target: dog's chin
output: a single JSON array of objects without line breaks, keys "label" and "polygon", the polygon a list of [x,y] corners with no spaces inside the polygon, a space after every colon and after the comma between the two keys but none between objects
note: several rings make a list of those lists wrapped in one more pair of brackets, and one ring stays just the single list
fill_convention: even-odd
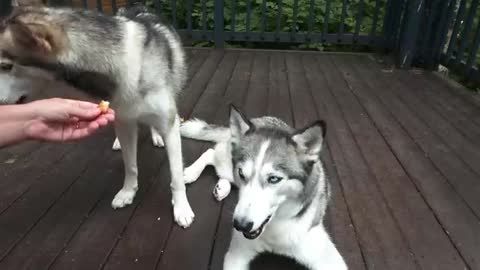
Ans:
[{"label": "dog's chin", "polygon": [[258,229],[254,231],[246,233],[247,232],[243,232],[244,237],[250,240],[252,240],[258,238],[262,233],[265,227],[269,222],[271,219],[272,215],[268,216]]}]

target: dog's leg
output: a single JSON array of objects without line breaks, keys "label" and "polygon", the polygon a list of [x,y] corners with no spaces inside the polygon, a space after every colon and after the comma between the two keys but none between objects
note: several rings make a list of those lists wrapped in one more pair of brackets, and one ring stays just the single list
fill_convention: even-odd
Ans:
[{"label": "dog's leg", "polygon": [[115,126],[117,136],[120,143],[123,148],[122,153],[124,164],[125,176],[123,188],[118,192],[112,202],[112,207],[115,209],[124,207],[132,203],[138,188],[137,177],[138,177],[137,160],[137,123],[133,121],[118,121],[117,119]]},{"label": "dog's leg", "polygon": [[255,246],[256,240],[248,240],[244,238],[238,231],[234,231],[232,237],[229,249],[225,255],[224,260],[223,266],[223,270],[248,270],[250,263],[257,255],[259,251]]},{"label": "dog's leg", "polygon": [[219,201],[221,201],[227,197],[230,193],[232,184],[234,183],[233,171],[233,167],[231,153],[231,148],[229,142],[218,143],[215,147],[215,156],[214,165],[217,175],[220,178],[214,188],[213,193],[214,197]]},{"label": "dog's leg", "polygon": [[150,127],[151,133],[152,142],[154,146],[158,147],[162,147],[164,146],[164,142],[161,136],[158,132],[154,127]]},{"label": "dog's leg", "polygon": [[347,266],[344,260],[338,251],[325,230],[321,224],[309,231],[304,240],[299,243],[297,247],[291,250],[292,253],[287,255],[292,257],[312,270],[322,270],[326,269],[337,270],[348,270]]},{"label": "dog's leg", "polygon": [[[151,127],[150,128],[151,132],[152,144],[157,147],[162,147],[164,146],[164,142],[161,136],[155,128]],[[116,137],[112,147],[112,150],[121,150],[121,145],[119,141],[118,137]]]},{"label": "dog's leg", "polygon": [[112,147],[112,150],[117,151],[117,150],[121,150],[121,147],[118,137],[116,137]]},{"label": "dog's leg", "polygon": [[213,165],[214,158],[215,154],[215,150],[210,148],[205,152],[192,164],[184,170],[184,180],[186,184],[192,183],[196,181],[199,177],[206,166],[211,165]]},{"label": "dog's leg", "polygon": [[160,130],[165,141],[166,150],[167,150],[171,174],[171,179],[172,201],[174,213],[174,217],[177,224],[184,228],[186,228],[190,226],[194,219],[194,214],[188,201],[186,194],[186,189],[183,177],[183,167],[182,152],[180,132],[180,117],[175,113],[168,118],[174,118],[173,120],[163,119],[159,119],[159,122],[168,121],[167,123],[163,122],[157,130]]}]

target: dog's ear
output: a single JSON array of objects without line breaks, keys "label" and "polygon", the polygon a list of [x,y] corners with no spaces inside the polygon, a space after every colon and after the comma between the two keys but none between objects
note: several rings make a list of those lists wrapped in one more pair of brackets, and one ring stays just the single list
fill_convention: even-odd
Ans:
[{"label": "dog's ear", "polygon": [[25,23],[17,21],[12,21],[8,26],[10,30],[14,46],[20,46],[22,50],[27,50],[35,53],[39,53],[47,56],[58,53],[58,52],[63,46],[65,38],[63,33],[58,26],[36,23]]},{"label": "dog's ear", "polygon": [[248,131],[253,128],[253,126],[249,120],[243,116],[237,108],[232,104],[230,106],[230,128],[233,141],[234,142],[238,142],[239,139]]},{"label": "dog's ear", "polygon": [[297,131],[293,134],[291,138],[296,144],[298,149],[304,156],[307,161],[314,162],[318,161],[320,158],[320,152],[321,152],[326,132],[326,123],[323,121],[318,121],[302,129]]},{"label": "dog's ear", "polygon": [[45,0],[12,0],[12,5],[15,6],[45,6]]}]

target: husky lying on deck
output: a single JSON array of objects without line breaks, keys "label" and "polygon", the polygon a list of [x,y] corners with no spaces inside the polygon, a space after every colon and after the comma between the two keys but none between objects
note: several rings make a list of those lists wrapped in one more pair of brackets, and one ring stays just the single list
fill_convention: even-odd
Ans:
[{"label": "husky lying on deck", "polygon": [[188,227],[193,222],[194,214],[187,199],[183,175],[183,166],[180,133],[180,119],[177,112],[176,97],[183,88],[186,81],[186,66],[184,53],[180,39],[172,28],[160,22],[157,16],[147,12],[145,7],[138,5],[113,17],[104,15],[92,11],[42,7],[42,0],[18,0],[18,6],[10,7],[10,12],[0,19],[0,103],[14,103],[34,91],[49,91],[48,85],[59,89],[83,91],[92,98],[109,100],[116,113],[115,130],[121,145],[125,171],[125,177],[123,187],[116,195],[112,202],[113,208],[122,208],[132,203],[138,188],[137,155],[137,124],[142,123],[152,127],[152,137],[155,144],[163,144],[164,139],[170,165],[173,210],[175,220],[181,227]]},{"label": "husky lying on deck", "polygon": [[182,136],[194,139],[216,142],[215,147],[206,151],[198,160],[185,170],[184,176],[186,181],[195,181],[207,165],[213,165],[220,179],[215,188],[214,194],[217,199],[223,199],[229,194],[232,183],[239,187],[239,200],[234,213],[234,231],[230,246],[224,260],[224,270],[248,270],[250,261],[261,252],[271,252],[293,258],[313,270],[345,270],[347,266],[324,228],[323,220],[330,194],[329,186],[320,157],[326,129],[325,123],[320,121],[300,130],[294,130],[278,118],[264,117],[247,120],[232,106],[230,116],[230,127],[216,127],[196,119],[184,122],[181,126]]}]

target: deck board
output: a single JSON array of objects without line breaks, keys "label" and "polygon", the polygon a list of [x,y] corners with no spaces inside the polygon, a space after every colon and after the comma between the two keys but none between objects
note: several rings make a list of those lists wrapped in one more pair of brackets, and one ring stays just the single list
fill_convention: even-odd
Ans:
[{"label": "deck board", "polygon": [[[229,104],[234,103],[250,117],[274,115],[299,128],[319,119],[327,120],[327,140],[323,154],[333,193],[325,224],[338,248],[351,269],[480,269],[480,140],[480,103],[462,89],[426,72],[387,70],[368,55],[344,55],[272,51],[188,49],[189,67],[189,82],[179,98],[179,107],[182,118],[198,117],[217,124],[227,124]],[[124,178],[121,154],[110,149],[114,137],[112,128],[82,142],[60,145],[31,142],[0,150],[0,269],[10,270],[25,269],[138,269],[221,270],[232,231],[232,216],[237,196],[235,188],[227,199],[218,203],[211,194],[217,178],[212,168],[207,169],[198,180],[187,187],[187,192],[196,216],[191,228],[184,230],[174,224],[170,202],[168,159],[164,149],[153,148],[146,128],[142,127],[139,148],[140,189],[133,205],[121,210],[111,210],[110,203]],[[289,259],[266,254],[252,262],[252,269],[306,269]],[[185,164],[190,165],[210,144],[184,139],[182,145]]]}]

